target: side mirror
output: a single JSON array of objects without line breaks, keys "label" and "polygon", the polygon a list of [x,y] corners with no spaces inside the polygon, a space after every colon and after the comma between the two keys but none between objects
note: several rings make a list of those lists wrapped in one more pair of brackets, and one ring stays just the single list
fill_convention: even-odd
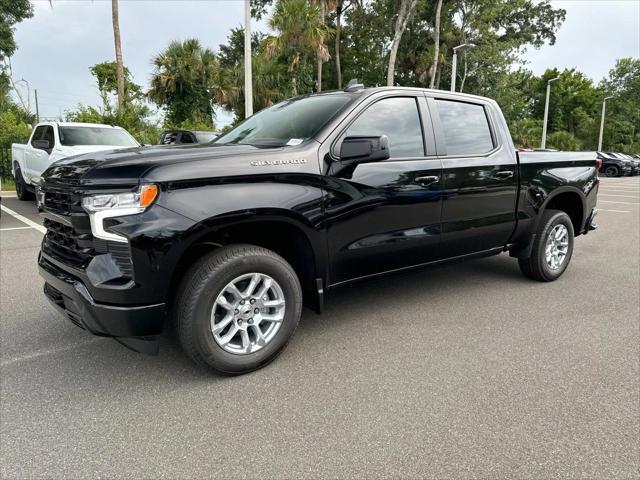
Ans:
[{"label": "side mirror", "polygon": [[388,136],[354,136],[346,137],[341,144],[340,153],[340,160],[343,165],[348,165],[376,161],[385,160],[390,157]]},{"label": "side mirror", "polygon": [[48,150],[50,149],[50,145],[48,140],[34,140],[32,144],[34,148],[44,150]]}]

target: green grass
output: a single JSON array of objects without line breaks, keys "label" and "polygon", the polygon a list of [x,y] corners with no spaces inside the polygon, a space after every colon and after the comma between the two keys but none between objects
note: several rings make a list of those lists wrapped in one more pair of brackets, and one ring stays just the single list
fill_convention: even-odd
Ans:
[{"label": "green grass", "polygon": [[15,191],[15,183],[12,177],[7,179],[2,179],[1,182],[1,190],[4,191]]}]

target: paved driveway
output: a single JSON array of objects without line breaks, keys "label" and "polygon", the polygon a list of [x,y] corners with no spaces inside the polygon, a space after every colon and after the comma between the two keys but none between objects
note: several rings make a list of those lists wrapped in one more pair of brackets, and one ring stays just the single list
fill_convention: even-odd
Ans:
[{"label": "paved driveway", "polygon": [[[640,243],[639,178],[603,179],[599,199],[601,229],[577,240],[572,264],[560,281],[544,285],[521,277],[515,261],[506,255],[423,270],[350,287],[332,294],[322,317],[306,310],[297,333],[285,352],[268,368],[239,378],[220,378],[191,365],[169,334],[163,340],[159,357],[134,354],[111,340],[92,337],[60,317],[45,301],[35,263],[42,233],[3,210],[0,219],[0,337],[1,341],[0,470],[1,478],[334,478],[338,477],[639,478],[640,460]],[[3,197],[1,205],[39,224],[33,205]]]}]

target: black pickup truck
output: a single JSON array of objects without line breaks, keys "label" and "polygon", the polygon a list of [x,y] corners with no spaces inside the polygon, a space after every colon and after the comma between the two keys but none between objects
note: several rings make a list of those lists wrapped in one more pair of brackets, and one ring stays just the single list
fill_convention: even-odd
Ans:
[{"label": "black pickup truck", "polygon": [[244,373],[267,365],[285,346],[298,324],[303,303],[320,312],[328,290],[365,278],[449,260],[492,255],[508,251],[526,276],[541,281],[554,281],[566,270],[574,249],[574,237],[593,230],[598,184],[595,153],[516,152],[500,109],[493,100],[462,94],[411,88],[366,88],[351,85],[347,90],[296,97],[263,110],[208,145],[139,148],[82,155],[58,162],[46,171],[36,196],[47,230],[38,260],[47,298],[74,323],[97,335],[113,337],[132,349],[154,354],[166,319],[172,320],[183,349],[196,362],[226,374]]}]

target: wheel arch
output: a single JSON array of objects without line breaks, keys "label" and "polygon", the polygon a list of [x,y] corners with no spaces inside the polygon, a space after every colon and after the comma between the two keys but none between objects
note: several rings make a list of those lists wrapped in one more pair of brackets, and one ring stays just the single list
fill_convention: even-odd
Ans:
[{"label": "wheel arch", "polygon": [[540,208],[536,219],[534,231],[538,229],[543,213],[548,210],[552,209],[564,211],[571,218],[575,236],[581,235],[585,217],[585,212],[587,208],[586,203],[586,198],[582,191],[574,187],[566,186],[557,189],[547,198]]},{"label": "wheel arch", "polygon": [[292,218],[289,212],[278,213],[271,211],[233,218],[213,219],[201,222],[190,230],[198,232],[182,251],[177,260],[168,285],[167,298],[171,302],[182,280],[189,269],[199,258],[215,249],[226,245],[242,243],[259,246],[273,251],[284,258],[295,270],[302,286],[305,303],[316,310],[322,308],[316,279],[326,280],[326,249],[318,232],[301,220]]}]

